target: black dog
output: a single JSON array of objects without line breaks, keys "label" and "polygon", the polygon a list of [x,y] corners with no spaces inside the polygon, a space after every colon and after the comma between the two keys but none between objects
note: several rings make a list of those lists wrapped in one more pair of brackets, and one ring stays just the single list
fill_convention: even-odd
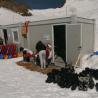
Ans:
[{"label": "black dog", "polygon": [[95,88],[96,86],[96,91],[98,91],[98,83],[96,83]]},{"label": "black dog", "polygon": [[59,74],[59,71],[55,69],[53,69],[51,73],[50,71],[47,75],[48,77],[46,81],[48,83],[52,83],[50,82],[56,83],[58,74]]},{"label": "black dog", "polygon": [[62,88],[71,88],[71,90],[74,90],[78,87],[79,90],[87,91],[89,89],[87,88],[93,89],[94,87],[94,82],[92,77],[93,73],[94,70],[87,68],[81,72],[79,74],[75,73],[74,68],[66,67],[67,68],[63,68],[60,70],[55,70],[55,69],[51,72],[47,74],[48,76],[47,80],[45,81],[48,83],[52,83],[50,82],[56,83]]},{"label": "black dog", "polygon": [[98,69],[94,69],[96,70],[92,70],[92,76],[96,79],[94,80],[98,80]]},{"label": "black dog", "polygon": [[92,76],[92,70],[88,68],[86,68],[86,69],[79,73],[78,77],[79,81],[79,90],[87,91],[89,89],[87,88],[93,89],[94,87],[94,82]]}]

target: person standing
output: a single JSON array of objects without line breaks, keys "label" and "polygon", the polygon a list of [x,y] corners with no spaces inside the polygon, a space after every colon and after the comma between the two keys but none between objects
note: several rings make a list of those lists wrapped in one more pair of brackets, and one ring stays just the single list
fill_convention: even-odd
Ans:
[{"label": "person standing", "polygon": [[51,65],[52,55],[52,48],[51,44],[47,44],[46,51],[46,58],[48,66],[50,63]]},{"label": "person standing", "polygon": [[36,50],[37,50],[39,55],[40,63],[41,68],[46,68],[46,46],[40,41],[38,41],[36,45]]}]

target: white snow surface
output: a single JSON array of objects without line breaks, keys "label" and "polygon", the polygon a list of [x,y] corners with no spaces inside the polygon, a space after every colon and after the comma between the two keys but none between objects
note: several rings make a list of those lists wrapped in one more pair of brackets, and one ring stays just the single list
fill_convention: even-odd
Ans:
[{"label": "white snow surface", "polygon": [[93,69],[98,69],[98,55],[93,55],[95,56],[90,57],[91,54],[85,54],[81,59],[81,63],[79,67],[77,68],[76,69],[77,74],[78,73],[82,71],[83,69],[84,71],[86,67]]},{"label": "white snow surface", "polygon": [[41,73],[30,71],[26,69],[21,66],[17,66],[16,62],[22,60],[22,58],[16,58],[14,59],[4,60],[0,60],[0,98],[98,98],[98,92],[96,92],[95,88],[91,90],[90,89],[87,91],[78,91],[78,89],[74,90],[76,91],[71,91],[71,89],[64,88],[60,88],[57,84],[49,83],[51,84],[45,83],[46,78],[47,80],[47,75],[45,75]]}]

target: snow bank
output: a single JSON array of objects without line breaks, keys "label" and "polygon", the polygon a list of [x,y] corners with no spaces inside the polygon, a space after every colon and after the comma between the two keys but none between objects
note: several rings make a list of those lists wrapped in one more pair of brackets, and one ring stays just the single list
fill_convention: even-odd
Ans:
[{"label": "snow bank", "polygon": [[98,93],[95,89],[86,91],[87,92],[82,91],[78,91],[78,89],[74,91],[71,91],[71,89],[64,88],[60,88],[57,84],[50,83],[52,84],[45,83],[45,81],[47,78],[47,76],[43,74],[36,72],[30,71],[26,69],[21,66],[17,66],[15,62],[22,60],[22,58],[14,58],[16,59],[0,60],[0,98],[98,98]]}]

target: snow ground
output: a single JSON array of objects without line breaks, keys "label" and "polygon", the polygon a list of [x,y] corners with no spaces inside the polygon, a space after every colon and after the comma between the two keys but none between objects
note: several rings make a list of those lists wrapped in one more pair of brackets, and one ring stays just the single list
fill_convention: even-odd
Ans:
[{"label": "snow ground", "polygon": [[95,89],[86,91],[77,91],[79,90],[72,91],[69,89],[61,88],[56,84],[50,83],[52,84],[45,83],[45,81],[47,78],[47,76],[41,73],[30,71],[20,66],[17,66],[15,62],[22,60],[22,58],[16,58],[14,59],[4,60],[0,60],[0,98],[98,98],[98,93]]}]

